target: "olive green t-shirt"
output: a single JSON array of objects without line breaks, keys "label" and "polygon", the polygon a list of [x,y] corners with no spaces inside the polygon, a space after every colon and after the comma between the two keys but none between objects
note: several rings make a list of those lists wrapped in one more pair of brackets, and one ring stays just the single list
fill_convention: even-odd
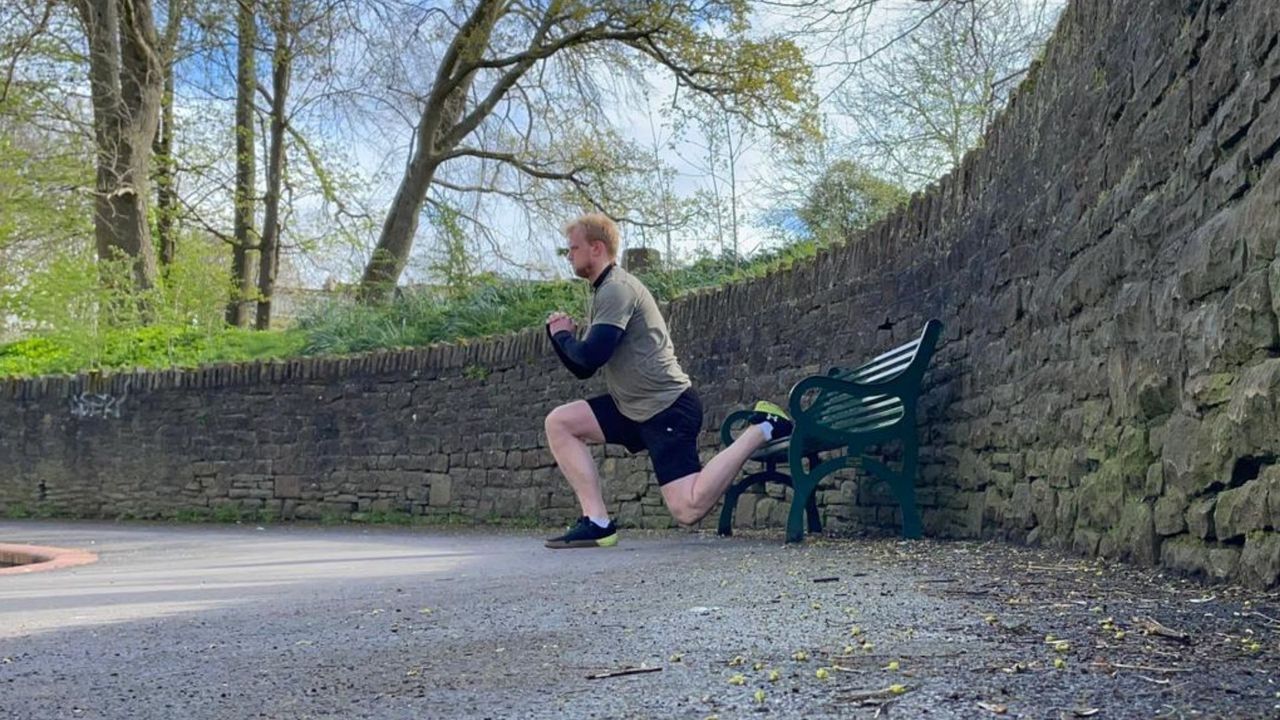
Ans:
[{"label": "olive green t-shirt", "polygon": [[623,329],[623,335],[613,354],[603,367],[607,388],[623,415],[638,422],[647,420],[668,407],[690,386],[691,382],[678,363],[666,324],[651,293],[638,279],[620,267],[612,265],[592,290],[587,325],[606,324]]}]

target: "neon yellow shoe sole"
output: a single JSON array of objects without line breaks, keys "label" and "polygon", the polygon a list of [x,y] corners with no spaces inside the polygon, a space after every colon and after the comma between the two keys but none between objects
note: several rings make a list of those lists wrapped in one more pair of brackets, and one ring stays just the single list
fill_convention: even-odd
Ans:
[{"label": "neon yellow shoe sole", "polygon": [[786,410],[776,404],[766,401],[758,401],[754,407],[754,411],[776,416],[787,419],[791,419]]}]

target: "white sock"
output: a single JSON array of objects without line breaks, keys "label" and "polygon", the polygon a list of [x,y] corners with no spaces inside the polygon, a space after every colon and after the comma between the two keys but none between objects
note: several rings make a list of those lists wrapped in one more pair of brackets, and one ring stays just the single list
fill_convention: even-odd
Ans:
[{"label": "white sock", "polygon": [[590,517],[589,519],[596,525],[601,528],[607,528],[610,523],[608,516],[607,515],[602,518]]},{"label": "white sock", "polygon": [[773,439],[773,424],[769,421],[763,421],[757,424],[757,426],[761,430],[764,435],[765,441],[768,442]]}]

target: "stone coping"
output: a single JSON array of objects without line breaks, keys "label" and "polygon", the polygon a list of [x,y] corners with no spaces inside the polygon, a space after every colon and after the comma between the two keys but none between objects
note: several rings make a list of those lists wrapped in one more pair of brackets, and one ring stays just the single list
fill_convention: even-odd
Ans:
[{"label": "stone coping", "polygon": [[99,559],[95,553],[81,550],[43,546],[8,544],[0,544],[0,564],[13,564],[13,567],[0,567],[0,576],[60,569],[93,563]]}]

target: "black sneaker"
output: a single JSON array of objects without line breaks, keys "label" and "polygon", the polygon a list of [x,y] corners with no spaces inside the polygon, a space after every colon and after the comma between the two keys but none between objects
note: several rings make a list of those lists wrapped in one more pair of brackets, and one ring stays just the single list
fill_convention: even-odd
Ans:
[{"label": "black sneaker", "polygon": [[765,401],[759,401],[753,409],[754,413],[747,419],[750,424],[757,424],[767,421],[771,423],[773,428],[772,439],[775,441],[789,436],[793,430],[793,423],[785,410],[775,404]]},{"label": "black sneaker", "polygon": [[617,528],[612,520],[607,527],[602,528],[592,521],[589,517],[583,516],[563,535],[549,539],[544,543],[547,548],[557,549],[578,548],[611,547],[617,544],[618,538]]}]

